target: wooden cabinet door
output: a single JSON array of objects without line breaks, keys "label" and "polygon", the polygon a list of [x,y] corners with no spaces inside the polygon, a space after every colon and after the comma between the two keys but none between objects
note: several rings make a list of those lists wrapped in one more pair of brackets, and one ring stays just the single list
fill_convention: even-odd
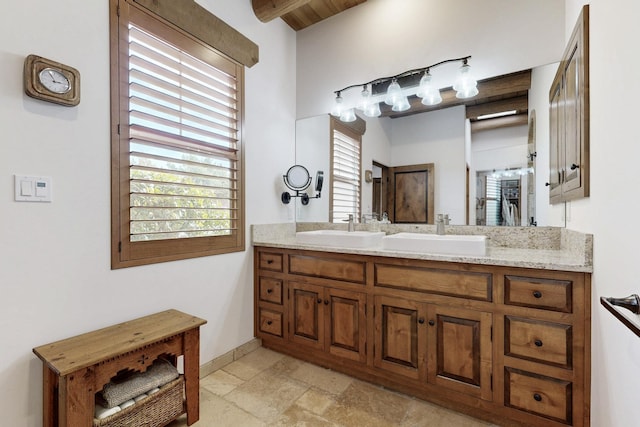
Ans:
[{"label": "wooden cabinet door", "polygon": [[389,189],[391,193],[389,199],[389,207],[390,219],[395,223],[434,223],[434,164],[424,164],[410,165],[391,168],[391,177],[392,183]]},{"label": "wooden cabinet door", "polygon": [[326,316],[325,335],[325,348],[333,355],[366,363],[366,314],[365,310],[366,300],[366,295],[362,293],[326,288],[323,303],[328,302],[325,307],[327,311]]},{"label": "wooden cabinet door", "polygon": [[324,349],[324,287],[313,285],[294,282],[289,282],[290,293],[289,310],[289,339],[293,342],[320,350]]},{"label": "wooden cabinet door", "polygon": [[374,316],[375,320],[375,340],[374,365],[379,368],[414,379],[424,379],[426,372],[425,364],[426,358],[426,348],[425,305],[417,302],[381,296],[376,296]]},{"label": "wooden cabinet door", "polygon": [[492,347],[491,338],[492,314],[473,310],[450,308],[433,305],[429,307],[428,320],[428,382],[460,392],[468,394],[487,400],[492,400],[491,378],[492,374]]}]

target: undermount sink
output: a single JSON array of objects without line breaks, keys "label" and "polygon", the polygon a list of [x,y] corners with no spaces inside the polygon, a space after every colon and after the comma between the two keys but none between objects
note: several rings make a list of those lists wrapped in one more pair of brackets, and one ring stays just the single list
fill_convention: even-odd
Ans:
[{"label": "undermount sink", "polygon": [[486,236],[472,235],[442,235],[413,233],[401,232],[393,235],[385,236],[382,240],[382,248],[389,250],[414,252],[440,254],[459,255],[486,256]]},{"label": "undermount sink", "polygon": [[342,230],[313,230],[315,231],[296,232],[296,241],[299,243],[332,247],[359,248],[363,248],[379,246],[385,233],[383,232],[357,231],[350,232]]}]

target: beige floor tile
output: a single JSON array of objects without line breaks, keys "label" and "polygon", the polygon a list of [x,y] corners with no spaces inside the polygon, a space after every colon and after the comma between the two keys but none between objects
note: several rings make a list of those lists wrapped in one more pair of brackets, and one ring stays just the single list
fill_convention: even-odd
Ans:
[{"label": "beige floor tile", "polygon": [[[196,427],[265,427],[266,423],[239,408],[233,404],[220,397],[205,391],[200,393],[200,420],[192,425]],[[187,427],[186,415],[184,415],[166,427]]]},{"label": "beige floor tile", "polygon": [[366,414],[376,420],[377,425],[399,425],[404,419],[412,403],[413,399],[405,395],[393,392],[371,384],[356,380],[337,399],[337,405],[328,409],[325,413],[325,417],[333,421],[340,421],[340,419],[332,416],[336,413],[341,414],[340,409],[336,412],[332,412],[333,409],[345,408],[348,410],[353,409],[362,413]]},{"label": "beige floor tile", "polygon": [[329,393],[337,395],[345,391],[354,381],[352,378],[337,372],[311,364],[303,362],[294,370],[290,373],[290,377],[325,391]]},{"label": "beige floor tile", "polygon": [[218,370],[211,374],[200,380],[200,387],[218,396],[224,396],[233,390],[238,386],[244,383],[245,381],[223,370]]},{"label": "beige floor tile", "polygon": [[315,389],[308,389],[295,403],[295,405],[303,409],[311,412],[317,415],[322,415],[331,405],[335,403],[335,397],[327,392]]},{"label": "beige floor tile", "polygon": [[296,405],[294,405],[281,414],[279,418],[273,422],[269,424],[269,427],[339,427],[338,425],[331,422],[318,415],[312,413]]},{"label": "beige floor tile", "polygon": [[242,409],[263,420],[269,421],[274,420],[304,394],[310,386],[293,380],[268,370],[257,375],[250,380],[239,386],[234,390],[225,396],[225,399],[233,403]]},{"label": "beige floor tile", "polygon": [[286,376],[291,377],[293,373],[297,371],[301,366],[306,365],[306,362],[304,362],[289,356],[285,356],[279,360],[268,369],[274,373]]},{"label": "beige floor tile", "polygon": [[411,404],[405,419],[400,425],[403,427],[488,427],[493,424],[478,420],[433,404],[416,399]]},{"label": "beige floor tile", "polygon": [[261,347],[232,363],[224,367],[223,370],[243,380],[249,380],[264,370],[272,366],[286,356]]}]

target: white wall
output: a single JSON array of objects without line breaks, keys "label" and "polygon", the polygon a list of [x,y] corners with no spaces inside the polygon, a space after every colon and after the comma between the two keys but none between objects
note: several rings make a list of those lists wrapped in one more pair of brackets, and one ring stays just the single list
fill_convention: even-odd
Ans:
[{"label": "white wall", "polygon": [[[323,171],[323,190],[319,199],[311,199],[306,206],[302,204],[299,198],[291,199],[296,208],[295,219],[299,222],[327,222],[329,217],[329,197],[331,185],[330,154],[331,137],[330,132],[330,114],[296,120],[296,149],[295,153],[296,163],[306,167],[313,178],[312,184],[307,192],[311,197],[315,197],[315,178],[317,171]],[[294,194],[289,188],[282,190]]]},{"label": "white wall", "polygon": [[465,209],[466,179],[465,146],[465,106],[459,106],[427,113],[400,118],[392,120],[391,157],[393,166],[399,166],[426,163],[434,163],[434,196],[435,200],[434,213],[447,213],[451,219],[451,224],[466,224]]},{"label": "white wall", "polygon": [[[252,299],[252,255],[249,240],[249,224],[288,221],[287,208],[281,205],[275,183],[294,159],[295,91],[295,33],[280,20],[264,25],[255,18],[249,1],[208,0],[201,3],[260,46],[260,63],[246,71],[246,184],[247,252],[110,271],[110,253],[109,18],[108,1],[62,0],[56,3],[39,0],[28,0],[7,4],[0,16],[0,124],[3,133],[0,145],[0,326],[3,341],[0,362],[0,408],[4,426],[40,426],[42,422],[42,367],[31,348],[59,339],[173,307],[208,320],[201,332],[201,362],[205,362],[253,338]],[[22,93],[22,70],[25,57],[32,53],[74,66],[82,75],[82,100],[78,107],[69,108],[33,100]],[[13,202],[13,173],[52,176],[54,201],[45,205]]]},{"label": "white wall", "polygon": [[[592,293],[592,426],[634,427],[638,422],[632,415],[637,412],[640,391],[640,339],[618,321],[599,304],[600,296],[626,296],[633,293],[640,293],[636,266],[638,262],[637,242],[640,237],[637,227],[640,204],[637,169],[633,165],[634,159],[640,158],[640,145],[638,141],[638,120],[635,102],[640,96],[640,86],[636,71],[640,66],[640,58],[630,53],[637,51],[637,41],[640,37],[637,19],[640,14],[640,3],[635,0],[590,0],[590,111],[591,193],[589,198],[571,203],[567,228],[594,233],[594,269]],[[567,1],[567,11],[574,15],[566,17],[570,27],[567,32],[568,38],[575,23],[582,1]]]}]

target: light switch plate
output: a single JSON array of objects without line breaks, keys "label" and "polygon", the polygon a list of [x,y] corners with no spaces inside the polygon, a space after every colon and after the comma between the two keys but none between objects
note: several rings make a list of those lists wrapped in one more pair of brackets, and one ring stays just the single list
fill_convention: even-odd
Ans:
[{"label": "light switch plate", "polygon": [[28,202],[52,202],[52,181],[51,177],[20,175],[14,175],[15,189],[15,201]]}]

